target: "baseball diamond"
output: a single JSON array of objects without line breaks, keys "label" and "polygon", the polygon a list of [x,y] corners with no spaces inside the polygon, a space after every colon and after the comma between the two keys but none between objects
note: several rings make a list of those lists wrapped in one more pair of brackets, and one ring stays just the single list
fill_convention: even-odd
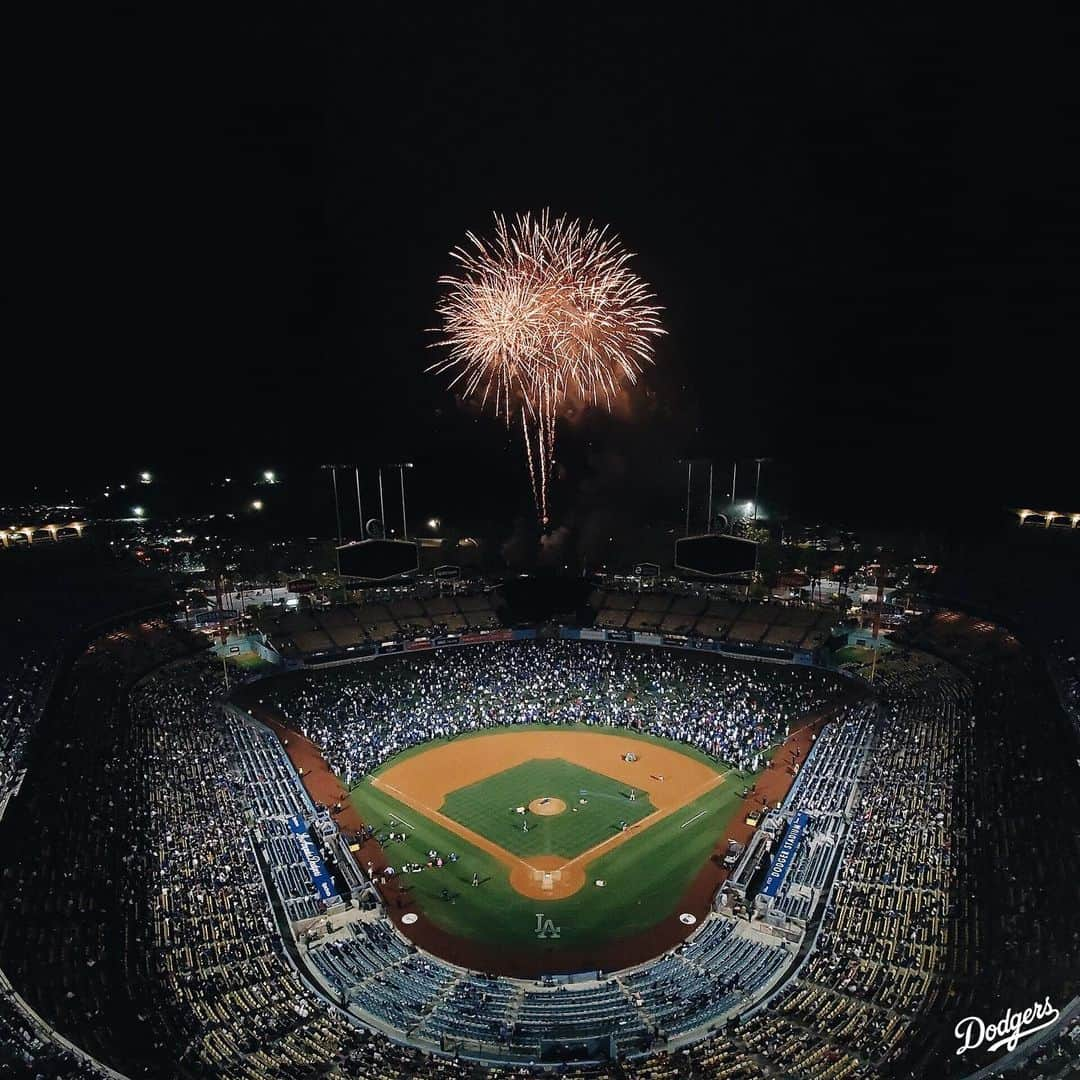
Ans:
[{"label": "baseball diamond", "polygon": [[[446,930],[480,942],[531,945],[535,936],[525,933],[541,900],[564,929],[559,939],[566,944],[604,941],[640,931],[670,916],[675,903],[728,826],[737,797],[723,769],[688,748],[629,734],[570,729],[500,731],[461,738],[392,760],[353,792],[353,803],[368,822],[411,823],[391,860],[414,850],[425,865],[429,851],[454,852],[458,859],[433,871],[409,874],[410,895],[423,916]],[[566,809],[560,814],[543,814],[542,797],[529,798],[537,791],[553,792]],[[442,891],[458,892],[475,871],[482,875],[482,888],[464,890],[448,904]],[[605,880],[603,891],[590,883]]]},{"label": "baseball diamond", "polygon": [[359,833],[358,849],[394,925],[418,946],[456,964],[518,977],[624,967],[685,941],[714,904],[732,842],[746,842],[747,799],[774,807],[788,787],[787,771],[768,768],[777,753],[785,763],[807,753],[823,707],[837,707],[844,697],[826,676],[789,669],[758,678],[750,668],[658,651],[622,652],[557,639],[530,644],[504,643],[372,666],[348,667],[260,685],[252,713],[278,728],[315,801],[334,808],[339,826]]}]

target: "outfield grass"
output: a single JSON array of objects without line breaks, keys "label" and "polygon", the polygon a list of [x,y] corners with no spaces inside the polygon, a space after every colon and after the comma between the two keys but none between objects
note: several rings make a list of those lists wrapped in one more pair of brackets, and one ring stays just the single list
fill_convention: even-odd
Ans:
[{"label": "outfield grass", "polygon": [[[408,838],[405,844],[389,844],[385,849],[387,862],[397,868],[407,861],[426,863],[428,850],[459,854],[459,861],[438,870],[427,870],[401,879],[409,884],[417,909],[439,927],[456,935],[490,944],[545,951],[552,945],[535,937],[536,913],[541,912],[561,927],[560,948],[596,944],[633,935],[677,914],[678,901],[709,856],[716,842],[723,839],[739,804],[739,790],[753,778],[741,773],[587,865],[587,883],[577,894],[563,900],[539,901],[522,896],[511,887],[506,866],[372,785],[368,778],[352,792],[352,799],[363,819],[384,836],[394,821],[405,827]],[[539,792],[532,783],[528,785],[529,798],[554,792]],[[470,887],[474,871],[484,882],[478,889]],[[443,888],[455,898],[453,903],[441,898]],[[595,879],[606,880],[605,888],[595,887]],[[514,804],[525,797],[520,791]]]},{"label": "outfield grass", "polygon": [[[631,802],[628,786],[562,759],[536,759],[506,770],[448,794],[441,808],[441,812],[520,857],[547,854],[572,858],[619,833],[621,821],[631,826],[656,810],[643,791]],[[520,815],[514,809],[544,795],[559,798],[566,804],[566,811],[554,816]]]}]

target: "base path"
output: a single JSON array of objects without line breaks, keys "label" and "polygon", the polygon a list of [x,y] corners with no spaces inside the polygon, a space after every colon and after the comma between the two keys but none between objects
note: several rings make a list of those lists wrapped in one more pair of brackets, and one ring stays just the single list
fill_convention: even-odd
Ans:
[{"label": "base path", "polygon": [[[512,888],[531,899],[565,899],[584,887],[589,863],[621,845],[724,782],[724,775],[700,760],[659,743],[642,743],[614,729],[587,731],[554,728],[550,730],[505,731],[447,742],[399,762],[373,778],[372,784],[487,853],[507,867]],[[647,794],[656,811],[637,822],[633,827],[617,833],[570,860],[547,856],[520,857],[437,810],[449,793],[522,764],[541,759],[564,759]],[[636,755],[633,761],[624,760],[629,751]]]},{"label": "base path", "polygon": [[[540,949],[517,950],[503,946],[486,945],[449,933],[423,917],[413,925],[402,925],[401,918],[414,903],[408,892],[401,889],[402,881],[396,877],[380,887],[387,913],[403,935],[421,948],[469,970],[532,980],[541,972],[613,971],[645,962],[684,940],[689,931],[677,918],[668,919],[643,932],[595,946],[567,948],[554,941]],[[727,837],[745,842],[754,830],[743,821],[750,808],[761,807],[763,799],[772,805],[783,799],[795,778],[790,761],[805,762],[813,737],[840,705],[864,696],[851,691],[822,713],[804,718],[803,725],[790,735],[756,783],[756,792],[741,802],[725,836],[719,840],[713,853],[679,901],[675,911],[692,913],[699,921],[707,914],[716,891],[729,874],[722,866]],[[283,738],[290,761],[302,772],[304,785],[315,802],[331,807],[340,800],[344,808],[333,817],[345,832],[359,831],[363,823],[335,774],[329,769],[319,748],[304,736],[283,726],[274,712],[260,705],[253,694],[241,700],[244,707]],[[356,857],[362,867],[373,866],[376,875],[387,866],[386,856],[379,842],[372,839],[365,842]]]}]

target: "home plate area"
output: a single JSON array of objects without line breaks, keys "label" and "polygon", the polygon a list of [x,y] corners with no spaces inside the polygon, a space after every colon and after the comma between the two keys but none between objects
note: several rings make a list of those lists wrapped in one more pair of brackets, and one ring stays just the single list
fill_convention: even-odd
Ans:
[{"label": "home plate area", "polygon": [[543,870],[534,870],[533,873],[534,880],[539,881],[542,891],[547,892],[553,892],[555,887],[556,883],[561,882],[562,876],[562,870],[545,871]]}]

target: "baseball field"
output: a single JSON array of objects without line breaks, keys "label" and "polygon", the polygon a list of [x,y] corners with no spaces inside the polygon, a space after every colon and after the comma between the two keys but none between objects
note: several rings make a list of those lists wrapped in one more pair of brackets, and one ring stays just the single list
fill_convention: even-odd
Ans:
[{"label": "baseball field", "polygon": [[637,934],[680,916],[679,901],[710,856],[741,806],[740,789],[752,781],[750,773],[727,778],[727,771],[703,755],[680,744],[617,730],[551,726],[495,730],[417,747],[388,762],[351,792],[353,807],[383,842],[382,857],[394,871],[400,900],[413,915],[456,937],[512,949],[593,946]]}]

